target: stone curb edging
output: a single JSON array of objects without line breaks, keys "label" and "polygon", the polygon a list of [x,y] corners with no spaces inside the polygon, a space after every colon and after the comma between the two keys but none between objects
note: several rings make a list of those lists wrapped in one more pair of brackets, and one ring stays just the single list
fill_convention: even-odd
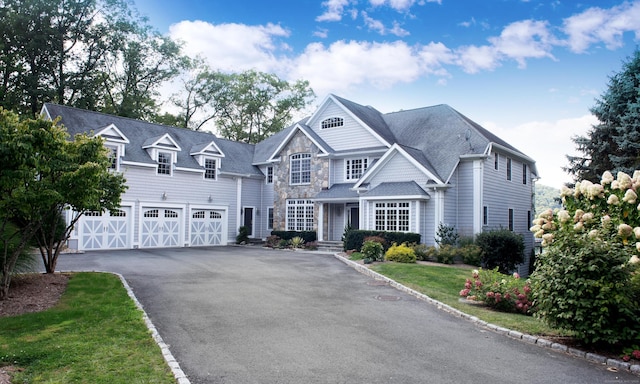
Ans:
[{"label": "stone curb edging", "polygon": [[568,354],[572,356],[620,370],[627,371],[640,376],[640,364],[633,364],[616,359],[613,359],[593,353],[589,353],[541,338],[505,328],[486,322],[443,303],[433,299],[428,296],[401,284],[372,270],[365,266],[350,260],[335,252],[334,257],[363,274],[384,281],[394,288],[435,306],[441,310],[469,321],[481,327],[483,327],[511,338],[541,347]]},{"label": "stone curb edging", "polygon": [[[137,298],[123,275],[114,272],[102,271],[91,271],[89,272],[108,273],[118,276],[126,290],[129,296],[135,304],[138,309],[143,313],[143,319],[153,338],[160,348],[164,359],[171,370],[176,380],[177,384],[191,384],[185,373],[181,369],[179,364],[173,356],[169,349],[169,346],[165,343],[144,309],[142,305]],[[85,273],[89,271],[81,271]],[[74,272],[72,271],[64,271],[67,272]]]}]

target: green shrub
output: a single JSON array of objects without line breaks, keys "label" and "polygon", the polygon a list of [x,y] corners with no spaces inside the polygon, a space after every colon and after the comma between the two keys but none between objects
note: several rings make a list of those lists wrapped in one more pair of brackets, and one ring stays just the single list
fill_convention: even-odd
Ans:
[{"label": "green shrub", "polygon": [[386,250],[389,244],[398,243],[398,244],[405,243],[420,243],[420,234],[415,233],[395,232],[390,232],[366,230],[351,230],[344,234],[343,246],[345,251],[352,250],[360,251],[366,237],[373,236],[381,237],[385,240],[385,244],[383,244],[384,249]]},{"label": "green shrub", "polygon": [[455,246],[458,242],[459,236],[454,226],[449,226],[445,224],[440,223],[437,230],[435,239],[436,243],[440,246],[446,245],[450,245]]},{"label": "green shrub", "polygon": [[289,245],[289,240],[281,239],[280,239],[278,243],[278,248],[287,248]]},{"label": "green shrub", "polygon": [[455,260],[458,255],[458,248],[452,245],[446,244],[436,249],[436,260],[438,263],[449,264],[454,264]]},{"label": "green shrub", "polygon": [[532,290],[528,281],[522,281],[517,273],[510,275],[506,275],[499,272],[497,268],[492,270],[485,270],[481,269],[472,271],[473,280],[467,279],[463,288],[459,294],[463,297],[470,300],[482,301],[490,307],[503,312],[515,312],[525,314],[531,314],[533,304],[531,298],[531,294]]},{"label": "green shrub", "polygon": [[249,228],[245,226],[240,226],[242,227],[239,227],[238,235],[236,237],[236,244],[243,244],[247,242],[248,242],[248,240]]},{"label": "green shrub", "polygon": [[632,278],[636,265],[628,262],[631,258],[630,249],[619,242],[568,235],[558,232],[555,237],[553,245],[548,247],[538,258],[535,271],[530,278],[533,290],[533,297],[536,304],[536,315],[553,327],[576,331],[576,337],[586,343],[606,342],[612,344],[622,341],[636,340],[640,333],[638,297]]},{"label": "green shrub", "polygon": [[310,242],[317,241],[317,233],[314,231],[283,231],[275,230],[270,233],[285,240],[290,240],[296,237],[300,237],[306,242]]},{"label": "green shrub", "polygon": [[[429,247],[428,247],[424,244],[419,244],[413,243],[409,245],[412,249],[413,249],[416,256],[417,260],[424,261],[430,261],[431,259],[429,255]],[[434,249],[436,248],[432,247],[430,247]]]},{"label": "green shrub", "polygon": [[416,256],[414,251],[404,243],[398,246],[395,242],[386,252],[385,256],[385,260],[389,261],[393,261],[403,263],[416,263]]},{"label": "green shrub", "polygon": [[277,248],[281,239],[279,236],[272,235],[268,237],[267,237],[265,245],[267,247],[273,248]]},{"label": "green shrub", "polygon": [[524,242],[522,236],[506,229],[500,229],[481,233],[476,236],[476,244],[482,249],[482,256],[481,261],[484,268],[493,269],[497,267],[500,272],[506,274],[511,271],[515,270],[516,266],[524,261]]},{"label": "green shrub", "polygon": [[368,240],[363,244],[361,252],[364,258],[364,259],[368,259],[372,261],[379,261],[382,259],[383,251],[383,247],[380,242]]},{"label": "green shrub", "polygon": [[294,248],[302,248],[302,247],[305,243],[305,242],[303,238],[299,236],[295,236],[297,237],[293,237],[290,241],[291,246]]},{"label": "green shrub", "polygon": [[478,245],[472,244],[461,246],[459,248],[459,252],[462,258],[463,263],[468,265],[477,266],[481,266],[481,262],[482,250]]}]

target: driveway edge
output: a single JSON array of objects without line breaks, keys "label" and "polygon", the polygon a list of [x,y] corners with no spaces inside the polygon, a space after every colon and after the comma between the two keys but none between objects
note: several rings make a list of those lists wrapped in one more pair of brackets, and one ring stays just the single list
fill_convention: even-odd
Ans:
[{"label": "driveway edge", "polygon": [[627,371],[640,376],[640,364],[633,364],[616,359],[612,359],[605,356],[600,355],[583,351],[536,336],[526,334],[499,326],[486,322],[443,303],[433,299],[428,296],[401,284],[391,279],[372,270],[365,266],[350,260],[335,252],[334,257],[363,274],[379,280],[383,280],[396,289],[435,306],[441,310],[469,321],[476,325],[504,335],[508,337],[541,347],[560,352],[614,369]]},{"label": "driveway edge", "polygon": [[189,380],[172,354],[169,349],[169,346],[165,343],[154,325],[129,285],[124,276],[118,273],[110,272],[104,272],[113,274],[119,277],[125,288],[129,296],[134,302],[136,306],[143,314],[143,319],[153,338],[161,350],[163,357],[171,370],[178,384],[191,384]]}]

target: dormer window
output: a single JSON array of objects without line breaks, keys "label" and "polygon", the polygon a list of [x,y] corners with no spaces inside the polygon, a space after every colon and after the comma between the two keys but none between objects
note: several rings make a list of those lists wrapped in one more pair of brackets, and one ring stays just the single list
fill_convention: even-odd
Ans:
[{"label": "dormer window", "polygon": [[344,119],[340,117],[332,117],[326,119],[321,122],[321,129],[325,129],[329,128],[338,127],[344,126]]},{"label": "dormer window", "polygon": [[206,158],[204,161],[204,165],[205,171],[204,178],[207,179],[214,180],[216,179],[217,169],[217,163],[216,159]]},{"label": "dormer window", "polygon": [[158,160],[157,174],[170,175],[171,175],[172,154],[168,152],[162,152],[158,151],[158,157],[157,162]]},{"label": "dormer window", "polygon": [[111,146],[107,145],[106,147],[108,151],[109,167],[107,167],[111,170],[116,171],[118,170],[118,147],[114,146]]}]

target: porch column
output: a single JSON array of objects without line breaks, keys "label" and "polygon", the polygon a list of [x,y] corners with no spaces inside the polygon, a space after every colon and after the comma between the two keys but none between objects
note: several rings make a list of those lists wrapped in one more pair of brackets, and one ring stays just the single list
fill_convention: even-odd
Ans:
[{"label": "porch column", "polygon": [[317,230],[317,237],[318,241],[323,241],[324,239],[324,205],[323,203],[319,203],[318,211]]}]

